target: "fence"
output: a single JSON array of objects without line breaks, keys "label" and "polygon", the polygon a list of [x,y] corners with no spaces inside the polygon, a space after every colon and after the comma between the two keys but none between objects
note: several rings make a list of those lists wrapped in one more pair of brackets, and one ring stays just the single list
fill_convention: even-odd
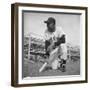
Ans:
[{"label": "fence", "polygon": [[[44,46],[45,48],[44,41],[41,39],[39,39],[28,36],[29,37],[24,37],[24,60],[27,60],[32,62],[36,62],[42,60],[40,61],[45,62],[43,60],[45,59],[42,59],[46,57],[44,57],[45,55],[45,50]],[[70,46],[72,45],[67,45],[67,54],[68,60],[77,60],[77,58],[80,58],[80,51],[78,47],[77,48],[75,47]]]}]

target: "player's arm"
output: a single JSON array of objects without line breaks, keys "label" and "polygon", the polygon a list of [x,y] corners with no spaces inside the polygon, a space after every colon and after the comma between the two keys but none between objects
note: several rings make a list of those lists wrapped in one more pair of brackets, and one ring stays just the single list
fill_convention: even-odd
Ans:
[{"label": "player's arm", "polygon": [[49,40],[45,40],[45,46],[46,54],[49,55],[48,47],[50,46],[50,41]]},{"label": "player's arm", "polygon": [[56,40],[58,41],[56,43],[55,41],[55,46],[59,46],[61,44],[66,42],[65,35],[64,34]]}]

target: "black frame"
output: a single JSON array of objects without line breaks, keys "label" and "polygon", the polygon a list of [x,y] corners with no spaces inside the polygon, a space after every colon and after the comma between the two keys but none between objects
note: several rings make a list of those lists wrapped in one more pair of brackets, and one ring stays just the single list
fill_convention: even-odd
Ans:
[{"label": "black frame", "polygon": [[[87,37],[88,33],[87,28],[88,30],[87,26],[88,28],[88,9],[87,7],[75,6],[70,6],[54,5],[50,5],[40,4],[24,3],[14,3],[16,4],[12,4],[11,7],[11,85],[15,87],[30,86],[36,86],[47,85],[51,85],[66,84],[81,83],[87,83],[88,81],[88,59],[87,57],[89,56],[87,56],[88,52],[87,54],[88,50],[88,39]],[[68,9],[85,10],[85,32],[86,30],[85,37],[85,47],[86,45],[85,50],[85,57],[86,55],[85,62],[85,67],[86,65],[85,70],[85,80],[76,81],[72,81],[58,82],[51,82],[43,83],[27,84],[18,84],[18,8],[20,6],[22,6],[33,7],[31,6],[35,7],[39,7],[52,8],[57,8],[55,9],[59,8]]]}]

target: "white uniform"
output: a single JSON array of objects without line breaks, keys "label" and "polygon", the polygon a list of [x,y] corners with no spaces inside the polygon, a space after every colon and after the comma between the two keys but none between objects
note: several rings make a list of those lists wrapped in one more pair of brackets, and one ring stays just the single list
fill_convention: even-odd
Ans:
[{"label": "white uniform", "polygon": [[[65,35],[66,36],[65,33],[63,32],[61,27],[60,28],[58,27],[58,28],[56,28],[55,32],[52,33],[47,30],[45,31],[45,37],[44,38],[45,40],[52,40],[53,41],[54,40],[55,42],[57,42],[57,38],[59,38],[62,37],[62,35]],[[55,56],[57,54],[57,55],[60,55],[60,58],[65,60],[67,59],[67,46],[66,46],[66,43],[62,43],[62,44],[60,44],[60,46],[58,46],[59,48],[58,48],[58,51],[56,50],[56,52],[54,51],[54,53],[53,52],[51,52],[51,55],[50,55],[51,57],[50,58],[55,58]],[[56,59],[52,62],[51,65],[53,69],[57,69],[57,65],[58,65],[58,59],[57,56],[56,56]],[[66,39],[66,38],[65,38]],[[55,53],[56,53],[56,54]],[[57,53],[58,53],[58,54]]]}]

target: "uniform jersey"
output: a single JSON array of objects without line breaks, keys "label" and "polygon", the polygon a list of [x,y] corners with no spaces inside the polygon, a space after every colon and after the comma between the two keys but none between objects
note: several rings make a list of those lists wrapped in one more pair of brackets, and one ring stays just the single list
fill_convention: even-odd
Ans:
[{"label": "uniform jersey", "polygon": [[44,39],[47,40],[52,40],[57,41],[57,38],[59,38],[63,35],[65,35],[65,33],[63,32],[61,27],[59,28],[60,27],[56,28],[55,32],[50,32],[47,30],[46,29]]},{"label": "uniform jersey", "polygon": [[[54,42],[52,41],[57,42],[58,38],[61,38],[64,34],[66,36],[64,32],[63,32],[61,27],[57,27],[55,31],[56,32],[49,32],[47,29],[45,32],[44,39],[50,41],[50,43]],[[59,50],[61,51],[59,51],[61,55],[62,60],[63,59],[66,59],[67,57],[67,50],[66,43],[62,43],[59,47],[61,48]]]}]

